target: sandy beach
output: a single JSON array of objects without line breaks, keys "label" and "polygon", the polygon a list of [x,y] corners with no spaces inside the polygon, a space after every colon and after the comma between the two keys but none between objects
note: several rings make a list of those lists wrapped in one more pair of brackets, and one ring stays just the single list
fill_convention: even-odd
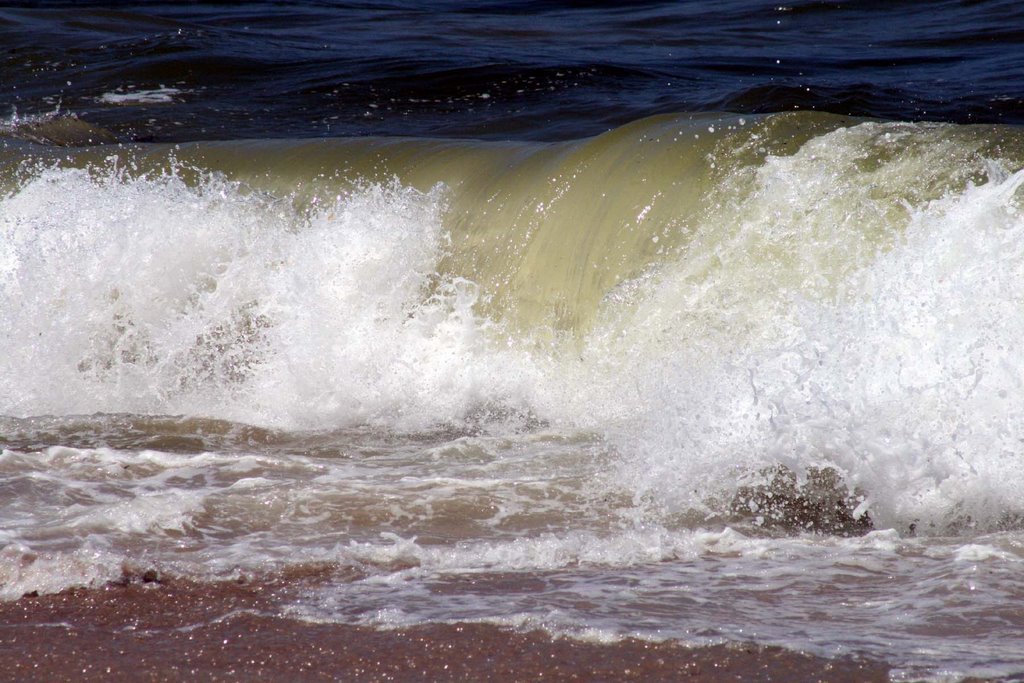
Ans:
[{"label": "sandy beach", "polygon": [[888,668],[884,663],[846,659],[828,660],[780,648],[734,645],[688,648],[673,644],[628,640],[612,644],[599,644],[552,637],[539,631],[521,633],[481,624],[428,625],[398,630],[381,630],[347,625],[307,623],[275,615],[275,599],[282,591],[281,584],[202,584],[138,580],[96,589],[74,589],[56,595],[30,596],[0,605],[0,679],[7,681],[191,680],[504,681],[554,680],[559,681],[629,680],[646,681],[886,681]]}]

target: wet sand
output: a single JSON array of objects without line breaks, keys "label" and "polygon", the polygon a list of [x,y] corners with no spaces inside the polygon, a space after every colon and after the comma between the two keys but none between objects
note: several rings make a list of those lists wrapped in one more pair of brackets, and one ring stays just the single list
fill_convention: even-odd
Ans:
[{"label": "wet sand", "polygon": [[282,584],[200,584],[157,581],[147,577],[97,589],[79,589],[0,604],[0,681],[164,681],[187,680],[230,681],[280,680],[411,681],[729,681],[886,681],[888,668],[884,663],[848,659],[828,660],[780,648],[733,645],[694,648],[632,640],[611,644],[598,644],[551,637],[543,632],[520,633],[480,624],[431,625],[384,631],[348,625],[307,623],[278,616]]}]

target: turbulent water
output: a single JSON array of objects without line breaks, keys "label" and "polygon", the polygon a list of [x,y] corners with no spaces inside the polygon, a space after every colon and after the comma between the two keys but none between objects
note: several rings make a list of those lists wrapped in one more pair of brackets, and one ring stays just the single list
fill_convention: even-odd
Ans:
[{"label": "turbulent water", "polygon": [[[133,15],[3,10],[0,28],[65,27],[58,47],[8,48],[8,64],[33,65],[51,51],[79,67],[107,49],[138,56],[113,77],[80,71],[90,86],[46,91],[63,103],[20,93],[0,139],[0,592],[5,600],[148,573],[214,582],[292,572],[329,572],[285,610],[296,618],[390,626],[436,621],[487,621],[601,640],[629,635],[694,643],[730,640],[780,644],[827,656],[858,654],[891,661],[896,678],[1018,675],[1024,671],[1024,360],[1024,135],[995,75],[959,105],[940,87],[925,88],[890,122],[885,84],[868,88],[869,110],[814,101],[835,113],[799,112],[755,87],[779,75],[726,79],[705,62],[706,84],[734,93],[653,105],[666,92],[647,78],[619,75],[648,99],[580,112],[573,97],[597,103],[606,85],[563,90],[508,117],[495,83],[512,88],[551,71],[583,79],[558,61],[490,71],[457,53],[467,71],[435,78],[458,90],[486,81],[485,116],[452,97],[403,123],[397,109],[360,127],[354,112],[338,108],[343,137],[322,137],[303,114],[327,95],[326,75],[363,82],[345,106],[374,107],[373,88],[440,88],[422,73],[442,70],[411,46],[394,62],[359,62],[329,49],[320,70],[297,60],[312,43],[301,22],[249,2],[250,9],[195,9],[190,23],[159,8]],[[242,111],[237,90],[201,98],[244,67],[243,18],[283,41],[265,62],[269,85]],[[612,23],[633,25],[634,36],[707,18],[656,4],[631,11],[582,10],[579,41]],[[434,39],[503,26],[494,61],[524,29],[523,14],[448,12]],[[404,36],[391,9],[313,10],[363,32],[375,19]],[[821,92],[866,77],[852,58],[805,76]],[[127,69],[155,70],[186,69],[193,81],[130,85]],[[277,109],[259,103],[298,79],[316,94]],[[925,37],[896,44],[887,47],[929,72]],[[960,41],[972,60],[979,44],[933,26],[936,55]],[[18,93],[42,88],[64,65],[22,73]],[[825,4],[776,9],[781,21],[815,21]],[[735,7],[719,15],[718,33],[742,41]],[[571,9],[540,4],[531,11],[566,23]],[[175,34],[200,45],[173,61]],[[203,32],[229,37],[212,54]],[[547,23],[519,50],[532,55]],[[979,3],[974,18],[994,16],[993,3]],[[400,75],[405,63],[420,64],[419,77]],[[660,113],[727,108],[735,113]]]}]

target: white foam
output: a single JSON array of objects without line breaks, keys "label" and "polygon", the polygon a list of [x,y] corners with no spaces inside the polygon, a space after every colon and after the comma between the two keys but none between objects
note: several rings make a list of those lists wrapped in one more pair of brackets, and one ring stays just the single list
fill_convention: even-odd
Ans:
[{"label": "white foam", "polygon": [[396,186],[372,186],[327,202],[309,217],[295,212],[288,204],[211,177],[193,189],[174,176],[129,179],[114,171],[46,170],[4,200],[0,228],[0,301],[7,314],[0,341],[11,352],[0,359],[1,414],[22,415],[106,412],[187,413],[294,427],[379,423],[404,429],[458,419],[481,402],[515,398],[530,381],[514,351],[484,349],[487,325],[471,311],[478,294],[473,283],[458,278],[435,280],[433,271],[446,239],[440,224],[443,190],[427,194]]},{"label": "white foam", "polygon": [[380,541],[349,543],[337,546],[318,559],[333,559],[347,566],[406,567],[411,569],[385,573],[369,579],[389,583],[406,581],[408,573],[452,573],[494,571],[549,571],[581,567],[628,568],[675,561],[692,561],[699,558],[720,557],[775,561],[819,556],[840,558],[860,554],[875,557],[893,557],[904,550],[897,533],[889,529],[854,538],[799,538],[785,539],[748,536],[734,529],[712,530],[695,529],[675,530],[650,524],[644,528],[602,533],[583,531],[548,533],[508,540],[462,542],[451,545],[432,545],[388,532],[380,534]]},{"label": "white foam", "polygon": [[71,552],[34,552],[22,545],[8,544],[0,552],[0,600],[15,600],[28,593],[46,594],[59,592],[72,587],[95,587],[119,577],[122,571],[119,559],[102,550],[84,548]]},{"label": "white foam", "polygon": [[124,106],[154,104],[169,104],[179,101],[188,91],[177,88],[163,86],[151,89],[136,89],[129,86],[107,92],[97,97],[96,101],[105,104]]},{"label": "white foam", "polygon": [[954,555],[957,562],[988,562],[992,561],[1009,562],[1020,562],[1022,558],[1001,548],[986,544],[977,544],[971,543],[956,548]]},{"label": "white foam", "polygon": [[129,499],[107,504],[94,505],[83,511],[74,511],[68,521],[69,525],[77,529],[108,534],[115,533],[141,534],[171,531],[183,532],[190,527],[192,514],[198,510],[203,499],[201,494],[172,491],[164,493],[153,492],[139,494]]},{"label": "white foam", "polygon": [[[876,127],[824,135],[798,154],[758,168],[755,198],[765,197],[766,207],[742,205],[742,215],[758,219],[737,228],[737,240],[715,252],[721,272],[694,281],[689,254],[676,269],[667,269],[634,312],[625,333],[615,332],[613,351],[639,360],[621,369],[626,399],[643,405],[634,421],[612,429],[621,450],[630,454],[615,479],[654,515],[688,509],[719,509],[739,480],[762,467],[783,464],[802,474],[809,467],[831,466],[868,494],[863,508],[878,526],[929,533],[991,530],[1024,514],[1019,492],[1024,486],[1024,368],[1018,348],[1024,335],[1024,314],[1019,305],[1024,279],[1024,220],[1020,207],[1024,170],[1010,175],[991,165],[989,181],[952,188],[944,196],[902,206],[903,216],[871,195],[873,178],[883,193],[892,191],[882,183],[904,183],[900,191],[913,196],[916,173],[929,174],[897,156],[896,170],[882,164],[866,178],[840,170],[825,174],[810,156],[857,158],[859,147],[885,129]],[[773,230],[799,247],[775,258],[760,240]],[[826,202],[824,222],[800,223],[821,202]],[[864,216],[862,224],[836,222],[845,201],[847,217]],[[885,235],[871,223],[874,210],[884,215]],[[609,354],[608,341],[598,338],[597,354]],[[784,213],[771,209],[781,196],[789,208]]]}]

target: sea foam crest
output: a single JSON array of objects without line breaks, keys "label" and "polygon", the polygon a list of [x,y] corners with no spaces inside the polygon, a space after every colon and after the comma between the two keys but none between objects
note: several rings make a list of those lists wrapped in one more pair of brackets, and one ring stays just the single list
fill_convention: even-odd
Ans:
[{"label": "sea foam crest", "polygon": [[[869,513],[876,527],[941,533],[1020,526],[1024,511],[1018,494],[1024,484],[1024,367],[1019,352],[1024,333],[1024,313],[1019,306],[1024,278],[1024,217],[1020,209],[1024,170],[1011,174],[989,164],[987,182],[971,183],[937,198],[903,206],[903,219],[895,223],[891,246],[882,242],[873,257],[848,273],[823,270],[828,287],[779,287],[776,292],[730,304],[722,313],[729,335],[714,326],[691,326],[657,355],[658,364],[635,372],[649,403],[634,427],[621,428],[622,448],[631,452],[618,476],[637,501],[657,515],[691,507],[721,512],[739,481],[752,481],[779,464],[802,476],[811,468],[831,467],[864,496],[856,514]],[[851,229],[836,234],[831,251],[818,254],[827,269],[829,260],[842,257]],[[794,159],[761,167],[760,173],[795,171]],[[850,132],[831,133],[833,143],[850,146]],[[716,288],[712,279],[692,302]],[[801,225],[775,226],[799,233]],[[655,296],[646,305],[663,305]]]},{"label": "sea foam crest", "polygon": [[212,176],[191,187],[176,175],[134,177],[112,170],[45,169],[0,201],[0,308],[5,312],[0,341],[8,352],[0,360],[1,414],[18,415],[108,412],[181,413],[221,417],[275,425],[312,427],[374,422],[409,428],[458,418],[485,396],[515,395],[519,379],[493,370],[519,361],[478,357],[485,326],[471,311],[479,292],[470,280],[440,277],[434,270],[447,238],[440,222],[445,200],[442,187],[426,194],[394,184],[369,186],[322,201],[309,213],[297,210],[287,198],[268,197]]}]

